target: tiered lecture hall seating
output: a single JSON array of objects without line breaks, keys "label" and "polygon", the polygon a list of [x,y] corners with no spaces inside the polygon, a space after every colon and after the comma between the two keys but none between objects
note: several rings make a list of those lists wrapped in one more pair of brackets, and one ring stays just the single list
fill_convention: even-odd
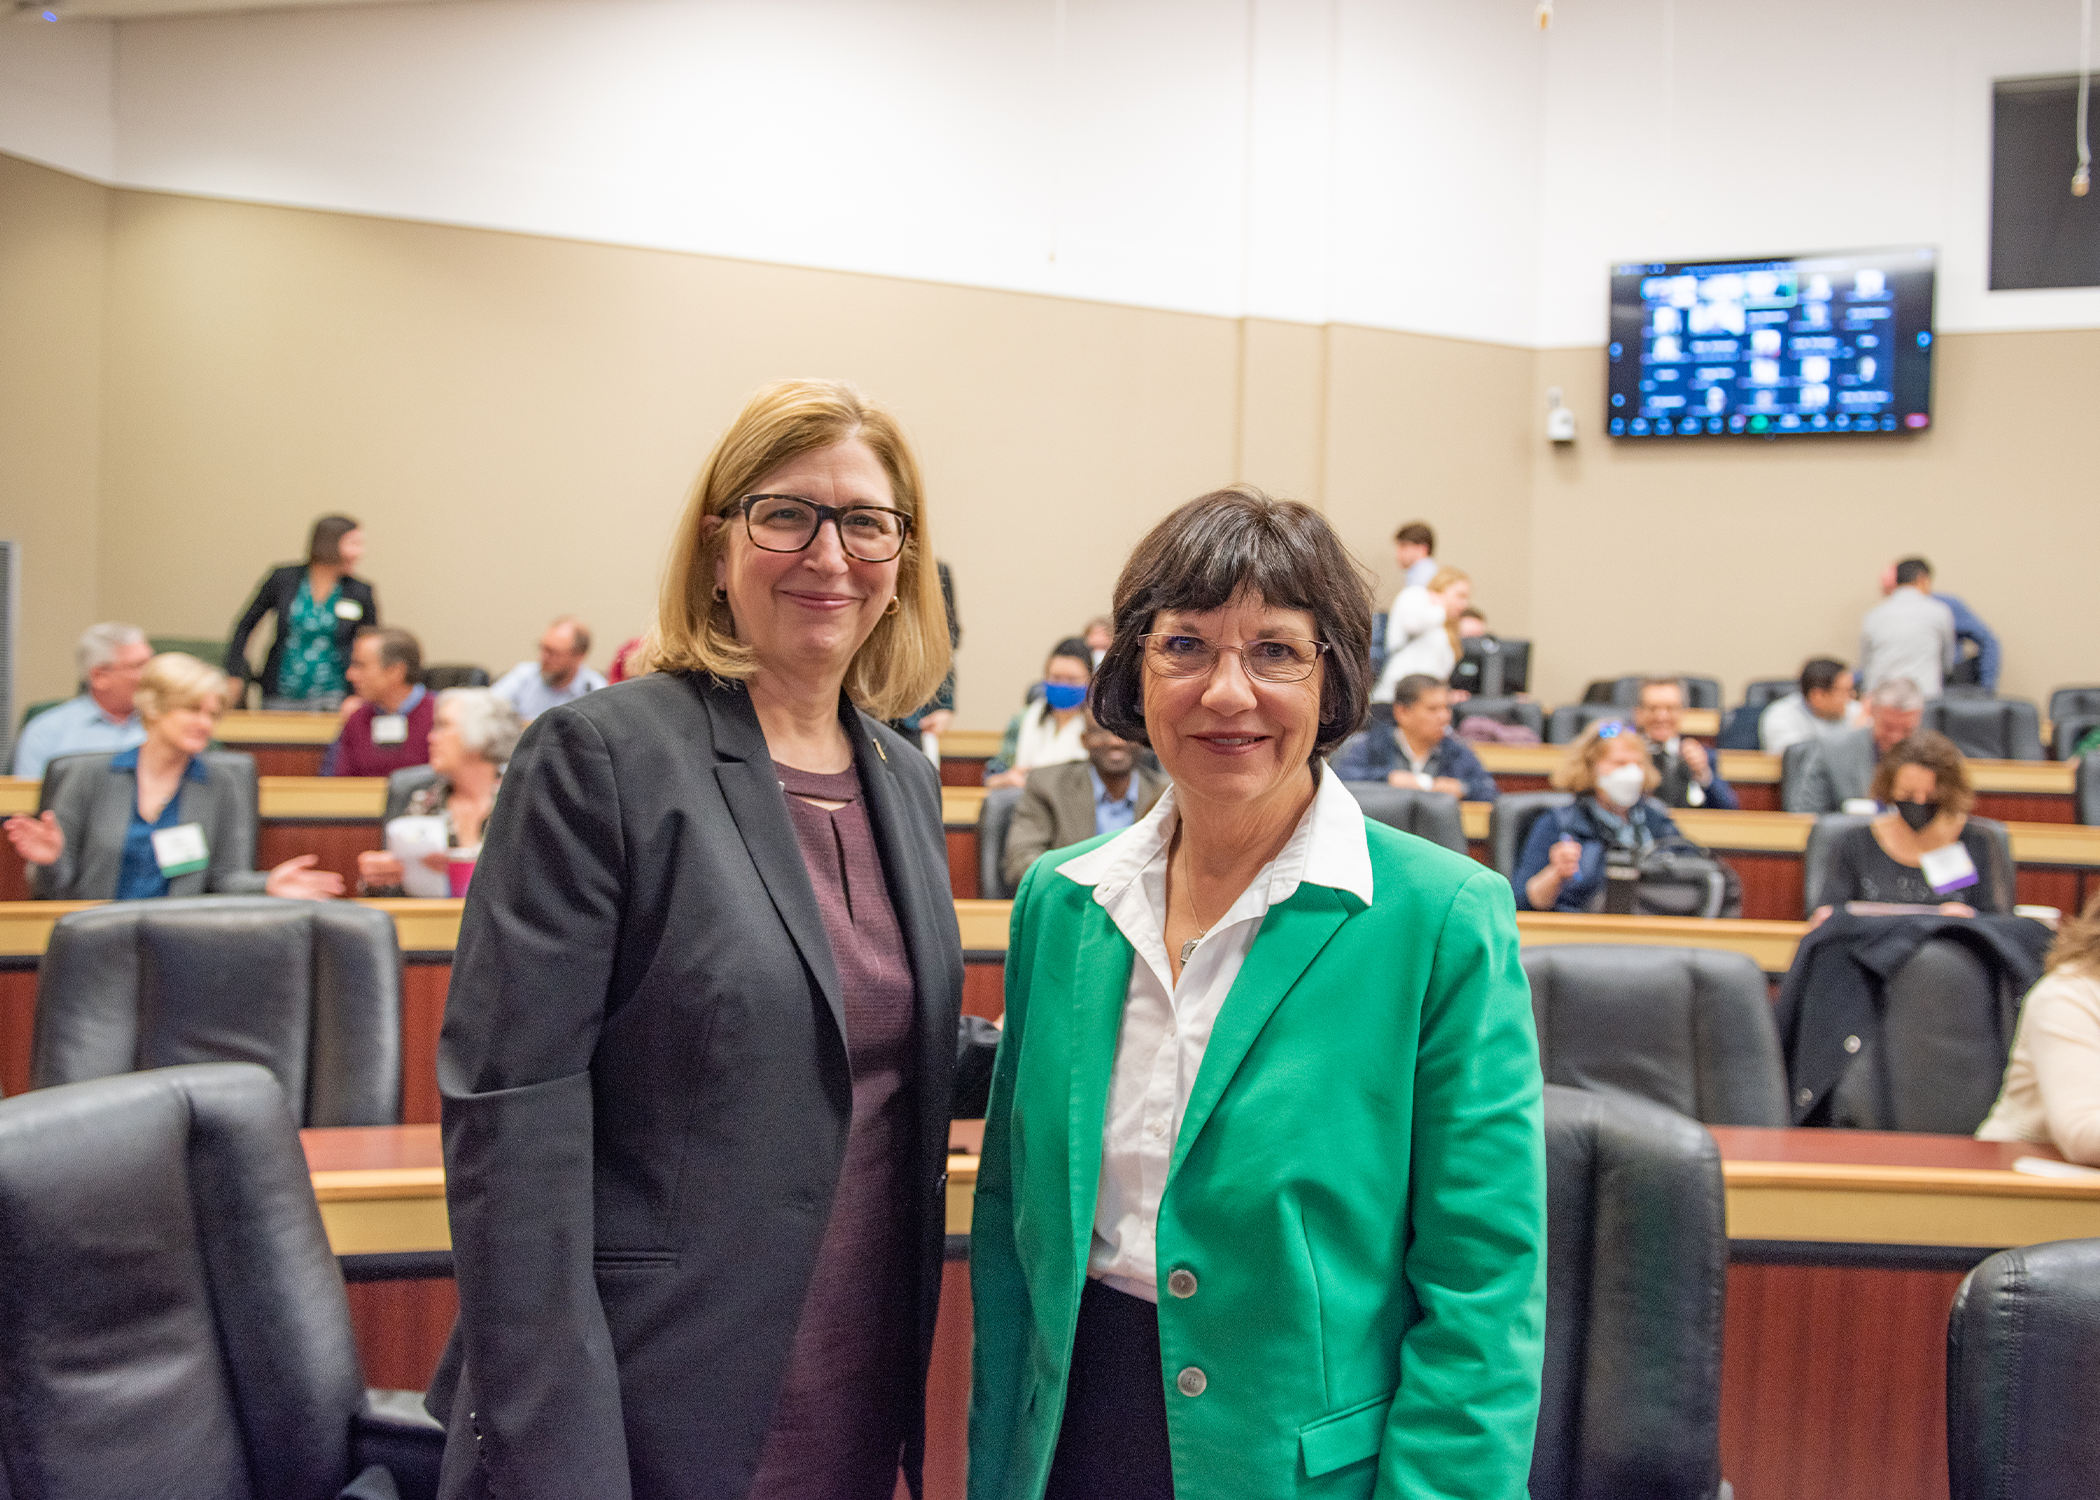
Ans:
[{"label": "tiered lecture hall seating", "polygon": [[[2100,1234],[2100,1185],[2013,1172],[2015,1158],[2049,1152],[1942,1137],[1717,1125],[1730,1247],[1721,1415],[1722,1470],[1743,1500],[1814,1500],[1869,1492],[1895,1500],[1945,1497],[1945,1321],[1959,1277],[1989,1249]],[[310,1130],[302,1134],[324,1223],[345,1268],[368,1379],[377,1386],[421,1387],[449,1327],[454,1307],[449,1279],[364,1280],[367,1275],[441,1267],[448,1248],[433,1062],[460,905],[452,901],[361,902],[393,919],[401,954],[401,1126]],[[1572,943],[1633,944],[1740,954],[1767,976],[1785,972],[1802,932],[1799,863],[1811,819],[1752,811],[1682,815],[1687,833],[1735,859],[1763,917],[1721,922],[1525,913],[1518,922],[1526,947]],[[309,777],[326,738],[305,715],[228,717],[225,740],[279,759],[264,762],[262,863],[307,850],[351,874],[357,850],[377,846],[385,783]],[[1977,767],[1985,791],[2033,815],[2012,827],[2023,898],[2069,908],[2100,874],[2100,831],[2070,824],[2071,767],[2043,762]],[[962,1123],[951,1162],[951,1257],[929,1401],[931,1495],[959,1495],[967,1392],[968,1301],[967,1238],[977,1135]],[[944,805],[967,971],[966,1011],[998,1014],[1009,905],[975,898],[981,761],[944,763]],[[0,1088],[11,1094],[27,1087],[39,960],[65,903],[0,902]],[[1539,784],[1560,750],[1485,747],[1483,757],[1507,789]],[[1769,789],[1778,771],[1771,757],[1728,757],[1723,772],[1748,790]],[[34,809],[35,786],[0,782],[0,813]],[[1473,852],[1482,853],[1488,804],[1466,804],[1461,813]],[[991,754],[997,736],[949,735],[944,750]],[[19,867],[0,872],[19,896]]]}]

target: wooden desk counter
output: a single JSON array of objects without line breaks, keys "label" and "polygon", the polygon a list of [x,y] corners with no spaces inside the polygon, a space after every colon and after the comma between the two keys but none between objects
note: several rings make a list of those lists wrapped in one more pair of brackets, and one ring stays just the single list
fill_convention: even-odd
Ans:
[{"label": "wooden desk counter", "polygon": [[444,1197],[444,1172],[439,1127],[432,1125],[303,1130],[301,1141],[331,1247],[338,1256],[443,1251],[451,1247]]},{"label": "wooden desk counter", "polygon": [[252,745],[323,746],[333,743],[341,729],[342,715],[331,712],[298,712],[233,710],[222,715],[217,726],[217,738],[229,747],[240,748]]},{"label": "wooden desk counter", "polygon": [[[259,812],[263,821],[379,821],[383,816],[386,797],[385,778],[367,778],[265,775],[258,778]],[[33,815],[38,807],[41,785],[37,779],[0,778],[0,816]]]}]

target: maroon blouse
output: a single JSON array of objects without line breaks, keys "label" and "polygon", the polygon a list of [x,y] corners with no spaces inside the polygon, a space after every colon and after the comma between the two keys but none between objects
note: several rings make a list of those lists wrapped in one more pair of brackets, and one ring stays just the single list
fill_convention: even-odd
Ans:
[{"label": "maroon blouse", "polygon": [[[917,1268],[908,1182],[914,1132],[912,1081],[915,984],[854,770],[822,776],[775,764],[835,960],[842,991],[852,1083],[852,1119],[841,1174],[781,1392],[750,1495],[755,1500],[889,1500],[896,1490],[903,1437],[921,1395],[914,1377]],[[845,803],[834,811],[815,806],[802,797]]]}]

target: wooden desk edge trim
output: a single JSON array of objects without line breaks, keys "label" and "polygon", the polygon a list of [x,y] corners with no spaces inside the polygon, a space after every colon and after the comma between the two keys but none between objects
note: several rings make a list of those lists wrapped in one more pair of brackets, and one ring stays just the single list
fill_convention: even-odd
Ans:
[{"label": "wooden desk edge trim", "polygon": [[442,1166],[421,1168],[348,1169],[317,1171],[309,1173],[318,1202],[368,1201],[443,1197],[445,1192],[445,1172]]},{"label": "wooden desk edge trim", "polygon": [[2069,1199],[2100,1202],[2100,1183],[2037,1176],[1996,1169],[1912,1167],[1833,1163],[1723,1161],[1724,1180],[1728,1189],[1816,1189],[1853,1192],[1913,1193],[1930,1189],[1968,1196]]}]

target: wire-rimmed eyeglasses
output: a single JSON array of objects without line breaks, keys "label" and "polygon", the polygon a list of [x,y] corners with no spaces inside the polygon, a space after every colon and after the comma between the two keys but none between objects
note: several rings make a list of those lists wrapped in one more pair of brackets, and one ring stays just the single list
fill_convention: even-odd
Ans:
[{"label": "wire-rimmed eyeglasses", "polygon": [[834,523],[843,550],[854,560],[882,563],[898,557],[911,531],[911,516],[892,508],[869,505],[827,506],[798,496],[759,494],[744,496],[737,508],[743,517],[750,541],[761,550],[782,553],[801,552],[813,543],[820,528],[828,521]]},{"label": "wire-rimmed eyeglasses", "polygon": [[1154,632],[1143,635],[1147,663],[1159,674],[1172,677],[1206,676],[1214,670],[1224,651],[1238,654],[1249,677],[1268,682],[1297,682],[1310,677],[1322,653],[1330,649],[1327,643],[1292,637],[1267,637],[1235,646],[1221,646],[1196,635]]}]

